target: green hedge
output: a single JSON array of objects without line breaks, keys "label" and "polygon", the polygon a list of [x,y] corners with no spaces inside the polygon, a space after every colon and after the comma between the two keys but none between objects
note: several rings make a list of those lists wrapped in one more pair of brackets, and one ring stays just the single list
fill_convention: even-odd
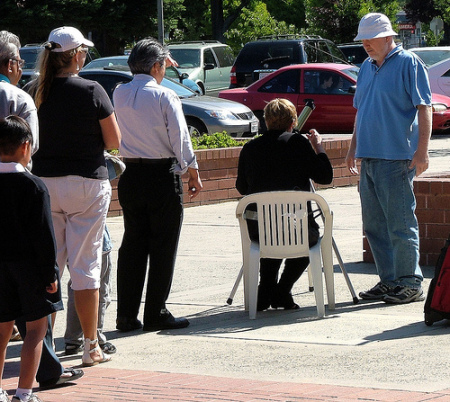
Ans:
[{"label": "green hedge", "polygon": [[212,134],[213,135],[204,134],[198,137],[193,136],[191,139],[194,150],[200,149],[204,149],[225,148],[230,147],[243,146],[249,139],[241,140],[236,140],[235,138],[231,137],[225,132]]}]

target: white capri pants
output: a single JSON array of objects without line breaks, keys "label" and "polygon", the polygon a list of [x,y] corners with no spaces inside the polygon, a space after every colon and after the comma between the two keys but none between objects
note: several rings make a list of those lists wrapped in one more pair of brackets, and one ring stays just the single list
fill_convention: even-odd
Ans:
[{"label": "white capri pants", "polygon": [[111,197],[111,186],[109,180],[101,180],[86,178],[79,176],[65,176],[61,177],[41,177],[49,190],[53,223],[57,247],[57,260],[61,277],[67,262],[74,290],[98,289],[100,285],[100,277],[102,258],[103,233]]}]

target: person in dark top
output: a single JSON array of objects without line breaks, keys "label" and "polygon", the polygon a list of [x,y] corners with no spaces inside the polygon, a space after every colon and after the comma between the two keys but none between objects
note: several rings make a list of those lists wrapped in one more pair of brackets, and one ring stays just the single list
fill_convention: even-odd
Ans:
[{"label": "person in dark top", "polygon": [[[61,294],[58,284],[58,270],[56,266],[56,251],[48,191],[43,181],[31,174],[26,168],[31,159],[32,135],[29,124],[21,117],[10,115],[0,121],[0,220],[2,228],[0,239],[0,372],[2,376],[6,353],[6,349],[13,327],[15,319],[22,317],[26,322],[27,334],[24,341],[21,353],[21,366],[18,387],[12,401],[40,401],[31,392],[41,356],[42,342],[47,330],[48,315],[62,309]],[[9,401],[6,393],[2,388],[0,382],[0,401]]]},{"label": "person in dark top", "polygon": [[[317,131],[313,129],[307,134],[307,138],[298,133],[292,132],[298,120],[295,107],[290,101],[284,99],[274,99],[265,106],[264,117],[268,131],[261,136],[252,140],[245,144],[240,154],[236,184],[237,190],[243,195],[271,191],[294,190],[311,191],[310,179],[320,184],[330,184],[333,177],[332,167],[323,147],[321,137]],[[286,259],[283,272],[278,281],[278,274],[283,260],[263,258],[260,262],[260,282],[258,290],[258,311],[264,310],[272,306],[273,308],[296,309],[300,307],[294,302],[291,292],[293,286],[309,264],[309,257]],[[309,220],[309,236],[310,246],[316,243],[319,235],[318,226],[310,213]],[[257,222],[248,220],[249,233],[252,238],[257,239]]]}]

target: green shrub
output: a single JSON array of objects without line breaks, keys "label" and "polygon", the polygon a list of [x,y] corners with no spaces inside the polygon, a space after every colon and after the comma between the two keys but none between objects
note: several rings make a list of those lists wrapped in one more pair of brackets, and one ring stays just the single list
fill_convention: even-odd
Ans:
[{"label": "green shrub", "polygon": [[212,134],[213,135],[204,134],[198,137],[193,136],[191,139],[194,150],[201,149],[227,148],[230,147],[242,146],[249,140],[237,140],[230,136],[225,132]]}]

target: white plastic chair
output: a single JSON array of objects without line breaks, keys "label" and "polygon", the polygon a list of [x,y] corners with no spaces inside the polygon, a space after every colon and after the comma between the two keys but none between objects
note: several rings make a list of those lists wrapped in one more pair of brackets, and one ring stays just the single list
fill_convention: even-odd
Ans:
[{"label": "white plastic chair", "polygon": [[[328,306],[331,311],[335,309],[334,279],[333,274],[332,245],[332,214],[326,201],[316,193],[300,191],[278,191],[257,193],[243,197],[238,204],[236,211],[236,215],[239,220],[242,246],[245,307],[249,312],[249,319],[256,319],[259,270],[260,258],[274,258],[279,259],[309,256],[310,260],[309,269],[312,277],[318,316],[322,318],[325,314],[324,297],[322,275],[322,259],[323,261],[323,270],[326,282]],[[309,249],[308,236],[308,214],[307,205],[309,201],[315,202],[322,211],[324,218],[323,234],[315,246]],[[259,236],[259,243],[250,239],[246,220],[249,214],[246,209],[249,204],[256,204]]]}]

